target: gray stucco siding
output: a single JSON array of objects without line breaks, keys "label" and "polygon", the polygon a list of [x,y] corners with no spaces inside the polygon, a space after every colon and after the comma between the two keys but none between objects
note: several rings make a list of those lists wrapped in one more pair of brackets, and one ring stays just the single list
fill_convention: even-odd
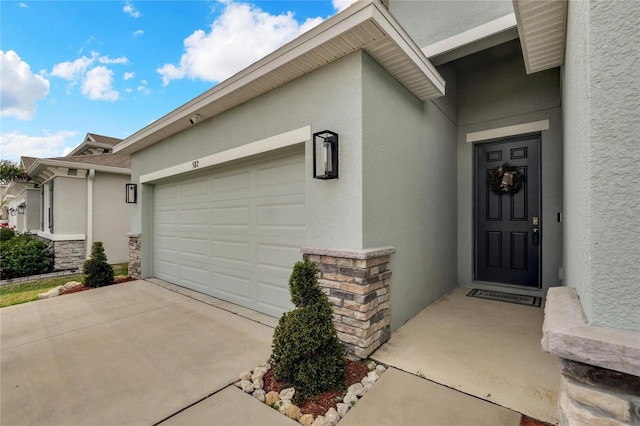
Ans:
[{"label": "gray stucco siding", "polygon": [[130,229],[130,205],[125,204],[125,184],[129,182],[129,176],[104,173],[97,172],[93,182],[93,241],[99,241],[103,242],[109,263],[124,263],[128,261],[128,239],[127,234]]},{"label": "gray stucco siding", "polygon": [[85,234],[87,223],[87,180],[82,178],[62,177],[56,177],[54,183],[54,197],[53,201],[54,215],[54,234]]},{"label": "gray stucco siding", "polygon": [[508,0],[432,0],[428,1],[412,0],[391,0],[389,8],[396,18],[421,48],[476,27],[514,12],[512,2]]},{"label": "gray stucco siding", "polygon": [[636,66],[640,41],[637,29],[640,24],[640,3],[633,1],[613,2],[569,2],[566,56],[563,72],[564,128],[565,149],[570,155],[565,158],[567,226],[564,237],[565,244],[566,284],[576,289],[587,318],[594,325],[640,332],[640,299],[637,294],[640,265],[637,258],[640,251],[640,230],[638,218],[640,210],[640,180],[635,172],[640,161],[640,151],[636,148],[640,129],[640,72]]},{"label": "gray stucco siding", "polygon": [[363,68],[363,231],[364,247],[393,246],[397,251],[391,258],[391,331],[395,330],[435,300],[456,286],[456,195],[455,186],[456,152],[456,125],[432,102],[420,102],[370,57],[366,57]]},{"label": "gray stucco siding", "polygon": [[[329,181],[312,179],[312,146],[310,140],[305,143],[306,245],[326,247],[362,248],[362,164],[361,157],[362,73],[362,52],[355,52],[274,90],[134,154],[132,158],[133,182],[138,181],[141,175],[193,160],[310,125],[312,132],[328,129],[337,132],[340,138],[340,179]],[[132,233],[142,233],[142,274],[147,276],[152,273],[150,253],[152,229],[151,225],[153,184],[141,185],[140,201],[133,212]]]}]

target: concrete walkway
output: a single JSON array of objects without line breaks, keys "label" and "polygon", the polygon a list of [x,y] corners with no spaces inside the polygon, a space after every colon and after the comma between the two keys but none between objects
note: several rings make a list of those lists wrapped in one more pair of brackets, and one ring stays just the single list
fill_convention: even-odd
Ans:
[{"label": "concrete walkway", "polygon": [[[217,299],[161,282],[137,281],[1,309],[1,354],[0,423],[4,425],[61,425],[80,424],[103,425],[253,425],[294,425],[298,424],[232,386],[240,371],[251,369],[268,358],[275,319]],[[434,383],[423,378],[391,368],[341,421],[339,425],[519,425],[520,414]]]}]

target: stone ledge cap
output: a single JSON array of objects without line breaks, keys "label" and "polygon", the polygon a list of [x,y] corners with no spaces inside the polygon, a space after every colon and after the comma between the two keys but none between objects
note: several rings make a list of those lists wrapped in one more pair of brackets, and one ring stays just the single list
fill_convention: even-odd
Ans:
[{"label": "stone ledge cap", "polygon": [[140,233],[127,233],[127,236],[130,238],[138,238],[142,236],[142,234]]},{"label": "stone ledge cap", "polygon": [[391,246],[387,246],[365,249],[337,249],[305,246],[301,248],[301,253],[305,254],[314,255],[338,257],[356,259],[366,259],[380,257],[390,255],[396,252],[395,248]]},{"label": "stone ledge cap", "polygon": [[640,332],[613,329],[595,326],[588,324],[578,296],[576,290],[570,287],[554,287],[549,289],[546,300],[542,344],[543,350],[559,357],[629,374],[640,377]]}]

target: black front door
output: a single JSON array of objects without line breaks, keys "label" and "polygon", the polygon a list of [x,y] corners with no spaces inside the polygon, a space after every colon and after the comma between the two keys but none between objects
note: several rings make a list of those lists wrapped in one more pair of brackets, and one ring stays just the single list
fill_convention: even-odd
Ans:
[{"label": "black front door", "polygon": [[[540,288],[540,250],[542,241],[541,234],[540,199],[540,135],[514,138],[483,144],[476,144],[475,150],[475,280],[501,283]],[[492,172],[495,180],[495,170],[506,163],[509,168],[514,167],[519,175],[523,177],[520,189],[515,193],[502,193],[492,190],[490,177]]]}]

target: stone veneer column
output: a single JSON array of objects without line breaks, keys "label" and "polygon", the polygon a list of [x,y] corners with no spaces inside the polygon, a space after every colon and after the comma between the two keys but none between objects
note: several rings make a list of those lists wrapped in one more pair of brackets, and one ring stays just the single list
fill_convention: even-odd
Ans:
[{"label": "stone veneer column", "polygon": [[129,240],[129,251],[128,272],[129,276],[136,279],[141,279],[141,240],[142,234],[128,234]]},{"label": "stone veneer column", "polygon": [[389,267],[390,255],[396,252],[393,247],[385,247],[369,249],[359,249],[349,250],[302,247],[303,258],[317,264],[319,271],[319,284],[333,305],[335,324],[338,336],[345,345],[350,355],[362,359],[366,358],[390,337],[391,312],[390,307],[390,283],[391,271]]},{"label": "stone veneer column", "polygon": [[47,238],[40,236],[36,236],[37,239],[44,241],[50,244],[50,249],[54,257],[54,265],[53,267],[55,271],[82,269],[83,265],[86,260],[85,240],[75,240],[53,241]]},{"label": "stone veneer column", "polygon": [[557,287],[549,289],[546,302],[542,344],[544,350],[559,357],[561,369],[561,385],[559,403],[560,425],[640,425],[640,333],[599,327],[588,324],[575,289],[568,287]]}]

